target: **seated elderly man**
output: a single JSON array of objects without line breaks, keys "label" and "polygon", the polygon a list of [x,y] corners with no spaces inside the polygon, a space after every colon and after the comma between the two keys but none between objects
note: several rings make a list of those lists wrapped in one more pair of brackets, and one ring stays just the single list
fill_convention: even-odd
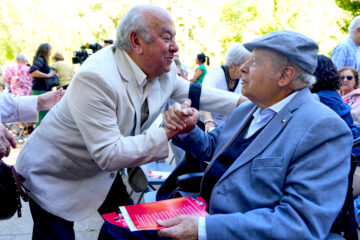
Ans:
[{"label": "seated elderly man", "polygon": [[188,134],[177,137],[177,145],[190,152],[198,158],[205,161],[211,160],[202,180],[200,195],[208,202],[209,217],[180,216],[158,223],[165,228],[158,232],[159,236],[179,239],[325,239],[344,202],[347,189],[352,137],[349,128],[337,114],[311,96],[308,86],[314,82],[313,73],[316,67],[318,46],[313,40],[299,33],[288,31],[275,31],[243,45],[251,52],[251,58],[242,68],[242,92],[250,101],[241,104],[233,113],[223,127],[217,128],[208,134],[193,126],[200,114],[195,110],[189,111],[186,103],[170,108],[165,117],[165,126],[176,125],[183,122],[187,124],[186,129],[176,131]]}]

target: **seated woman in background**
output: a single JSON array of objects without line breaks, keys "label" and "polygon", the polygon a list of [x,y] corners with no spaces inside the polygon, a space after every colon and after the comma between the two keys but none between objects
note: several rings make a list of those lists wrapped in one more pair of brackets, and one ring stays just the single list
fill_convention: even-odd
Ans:
[{"label": "seated woman in background", "polygon": [[344,102],[350,106],[351,106],[351,113],[354,119],[354,121],[359,122],[360,120],[360,97],[359,80],[358,73],[355,69],[348,67],[344,67],[339,70],[339,73],[341,82],[340,95],[341,95]]},{"label": "seated woman in background", "polygon": [[[203,84],[209,86],[219,89],[233,92],[241,94],[241,85],[240,81],[242,74],[239,68],[250,58],[250,52],[244,48],[242,44],[236,43],[230,47],[227,51],[225,55],[225,65],[218,66],[210,71],[205,77]],[[202,111],[203,116],[205,125],[205,131],[208,132],[217,127],[223,125],[228,118],[224,115]]]},{"label": "seated woman in background", "polygon": [[54,62],[51,68],[54,69],[59,76],[60,85],[58,88],[68,89],[67,88],[74,74],[73,65],[69,63],[64,61],[64,59],[63,55],[59,53],[55,53],[52,58],[53,62]]},{"label": "seated woman in background", "polygon": [[[337,91],[340,88],[341,80],[336,70],[336,66],[333,63],[328,57],[319,54],[317,67],[314,73],[316,78],[316,82],[311,88],[311,92],[316,93],[322,103],[326,105],[336,112],[346,123],[349,127],[353,135],[353,139],[356,139],[360,136],[353,122],[353,119],[350,112],[351,109],[350,106],[343,102],[341,97]],[[353,183],[352,187],[353,191],[353,197],[348,200],[352,203],[353,199],[359,195],[360,191],[360,168],[358,165],[353,176]],[[355,200],[354,204],[356,208],[350,208],[348,213],[351,217],[355,217],[359,225],[360,219],[360,198]],[[356,148],[351,151],[356,156],[360,156],[360,149]],[[333,226],[336,227],[341,225],[341,216],[335,222]],[[347,224],[351,224],[351,229],[356,229],[356,225],[355,221],[351,221]]]},{"label": "seated woman in background", "polygon": [[311,92],[316,93],[322,103],[326,105],[336,112],[347,124],[351,130],[353,135],[353,139],[359,138],[359,134],[354,124],[353,119],[350,112],[351,108],[347,104],[343,102],[341,97],[337,91],[340,89],[340,80],[336,67],[333,63],[331,59],[323,55],[319,55],[317,67],[313,75],[316,77],[316,82],[311,88]]},{"label": "seated woman in background", "polygon": [[207,70],[204,65],[205,61],[209,67],[210,62],[209,57],[204,54],[205,53],[200,53],[199,55],[198,53],[196,60],[196,64],[200,66],[196,69],[196,70],[192,79],[190,79],[191,82],[195,82],[201,84],[203,84],[202,83],[207,72]]}]

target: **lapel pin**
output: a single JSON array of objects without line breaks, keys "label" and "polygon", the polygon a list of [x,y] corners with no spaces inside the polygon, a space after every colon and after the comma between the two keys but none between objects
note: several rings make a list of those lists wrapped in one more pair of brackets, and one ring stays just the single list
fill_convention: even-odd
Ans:
[{"label": "lapel pin", "polygon": [[281,123],[283,124],[287,121],[284,119],[280,121],[282,122]]}]

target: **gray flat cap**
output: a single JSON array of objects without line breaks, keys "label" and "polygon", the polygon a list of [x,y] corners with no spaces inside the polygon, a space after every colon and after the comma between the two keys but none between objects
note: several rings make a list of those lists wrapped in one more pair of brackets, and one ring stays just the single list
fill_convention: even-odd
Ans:
[{"label": "gray flat cap", "polygon": [[279,52],[302,69],[310,74],[314,74],[317,64],[317,55],[319,48],[317,43],[313,40],[309,38],[302,34],[295,32],[282,30],[284,31],[274,31],[264,35],[252,41],[243,44],[245,48],[251,52],[254,48],[258,47],[262,47],[269,48],[278,52]]}]

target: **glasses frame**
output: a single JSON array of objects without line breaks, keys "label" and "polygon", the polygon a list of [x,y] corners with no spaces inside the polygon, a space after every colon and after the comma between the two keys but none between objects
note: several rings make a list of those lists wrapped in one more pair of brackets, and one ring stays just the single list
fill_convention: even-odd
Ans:
[{"label": "glasses frame", "polygon": [[341,76],[340,78],[342,81],[346,79],[349,81],[353,80],[354,78],[354,76],[349,75],[347,76]]}]

